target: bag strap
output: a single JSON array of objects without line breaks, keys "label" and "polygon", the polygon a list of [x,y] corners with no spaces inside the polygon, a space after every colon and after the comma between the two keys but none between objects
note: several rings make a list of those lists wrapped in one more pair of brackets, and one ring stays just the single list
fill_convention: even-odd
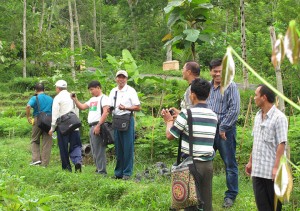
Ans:
[{"label": "bag strap", "polygon": [[118,91],[116,89],[114,99],[114,109],[116,106],[117,93]]},{"label": "bag strap", "polygon": [[[193,162],[189,167],[190,172],[193,176],[195,181],[195,185],[197,189],[200,189],[200,183],[199,179],[200,177],[199,173],[196,168],[195,162],[193,158],[194,158],[193,153],[193,138],[194,140],[193,134],[193,130],[192,117],[191,110],[189,109],[187,109],[188,119],[187,119],[189,130],[189,153],[192,158]],[[197,206],[198,210],[199,210],[203,211],[204,201],[203,203],[201,195],[197,193],[198,207]]]},{"label": "bag strap", "polygon": [[100,100],[100,105],[101,117],[103,114],[102,101],[103,95],[102,96]]},{"label": "bag strap", "polygon": [[187,116],[188,116],[187,120],[189,131],[189,156],[193,157],[193,132],[192,117],[191,110],[189,109],[187,109]]},{"label": "bag strap", "polygon": [[38,98],[38,95],[36,95],[36,100],[38,108],[38,113],[40,113],[40,106]]}]

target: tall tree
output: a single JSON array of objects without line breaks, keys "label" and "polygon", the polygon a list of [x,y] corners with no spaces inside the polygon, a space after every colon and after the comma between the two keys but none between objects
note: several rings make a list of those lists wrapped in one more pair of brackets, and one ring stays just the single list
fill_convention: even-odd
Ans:
[{"label": "tall tree", "polygon": [[39,32],[41,33],[43,29],[44,18],[45,8],[45,2],[46,1],[42,0],[42,8],[40,20],[39,27]]},{"label": "tall tree", "polygon": [[74,49],[74,29],[73,16],[72,7],[72,3],[71,1],[73,0],[68,0],[69,15],[70,27],[70,43],[71,55],[70,59],[72,75],[72,76],[74,80],[76,76],[75,71],[75,66]]},{"label": "tall tree", "polygon": [[[247,58],[246,41],[246,35],[245,30],[246,32],[245,19],[244,0],[240,0],[240,7],[241,25],[241,40],[242,56],[243,60],[247,62]],[[243,68],[243,85],[244,89],[248,89],[249,87],[248,76],[248,72],[247,68],[243,65],[242,70]]]},{"label": "tall tree", "polygon": [[97,17],[96,4],[96,0],[93,0],[93,31],[94,43],[94,47],[96,51],[98,47],[97,31]]},{"label": "tall tree", "polygon": [[78,19],[77,7],[76,0],[74,0],[74,10],[75,20],[77,33],[78,43],[80,51],[81,53],[82,51],[82,43],[80,29],[80,25]]},{"label": "tall tree", "polygon": [[26,48],[27,47],[26,44],[27,44],[26,41],[26,32],[27,26],[26,28],[27,20],[27,12],[26,14],[27,6],[27,1],[25,0],[23,2],[23,77],[26,78],[26,65],[27,61]]}]

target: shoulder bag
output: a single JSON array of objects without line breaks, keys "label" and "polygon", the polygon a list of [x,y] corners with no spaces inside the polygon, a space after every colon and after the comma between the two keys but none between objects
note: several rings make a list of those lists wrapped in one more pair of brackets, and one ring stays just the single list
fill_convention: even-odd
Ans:
[{"label": "shoulder bag", "polygon": [[[114,129],[121,131],[127,131],[129,127],[131,118],[133,111],[132,113],[132,110],[130,114],[117,115],[113,115],[113,119],[112,126]],[[116,107],[117,91],[115,92],[114,103],[114,107]]]},{"label": "shoulder bag", "polygon": [[41,130],[48,133],[51,127],[52,115],[50,114],[48,114],[42,111],[40,111],[40,106],[38,98],[38,94],[36,97],[36,99],[38,108],[37,125]]},{"label": "shoulder bag", "polygon": [[[77,116],[73,111],[71,111],[63,115],[59,118],[57,120],[57,125],[58,129],[61,133],[62,135],[66,135],[70,133],[76,129],[80,127],[81,127],[81,122],[79,118]],[[75,109],[75,105],[74,103],[74,107]]]},{"label": "shoulder bag", "polygon": [[191,110],[187,108],[188,115],[189,137],[189,155],[184,161],[180,163],[181,151],[181,135],[180,137],[178,149],[177,162],[175,166],[173,165],[171,172],[172,188],[171,190],[172,194],[171,209],[173,210],[182,209],[190,207],[198,206],[199,202],[199,198],[197,197],[195,180],[193,175],[190,171],[190,165],[194,165],[193,158],[193,136],[192,119]]},{"label": "shoulder bag", "polygon": [[[112,123],[107,121],[106,121],[100,126],[101,128],[100,133],[102,137],[103,141],[105,145],[114,144],[114,128],[113,130]],[[102,102],[102,98],[104,97],[101,97],[100,103],[101,115],[103,114]]]}]

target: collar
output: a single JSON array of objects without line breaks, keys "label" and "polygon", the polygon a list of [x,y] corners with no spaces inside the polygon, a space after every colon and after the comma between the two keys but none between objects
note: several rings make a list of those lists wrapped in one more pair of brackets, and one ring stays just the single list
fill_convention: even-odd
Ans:
[{"label": "collar", "polygon": [[194,106],[192,107],[196,108],[194,107],[203,108],[208,108],[208,105],[205,103],[199,103]]}]

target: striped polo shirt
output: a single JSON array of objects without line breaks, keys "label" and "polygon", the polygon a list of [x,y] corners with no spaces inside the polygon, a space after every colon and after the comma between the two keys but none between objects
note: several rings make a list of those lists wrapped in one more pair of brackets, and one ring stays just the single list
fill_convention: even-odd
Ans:
[{"label": "striped polo shirt", "polygon": [[[198,104],[191,108],[193,127],[193,156],[198,160],[205,161],[212,160],[215,154],[213,147],[216,130],[218,121],[217,116],[212,110],[208,108],[206,104]],[[170,132],[174,137],[178,138],[182,133],[182,142],[181,151],[186,154],[189,154],[189,141],[188,143],[189,136],[189,132],[187,120],[187,110],[183,109],[179,114],[176,119],[173,126],[170,128]]]}]

